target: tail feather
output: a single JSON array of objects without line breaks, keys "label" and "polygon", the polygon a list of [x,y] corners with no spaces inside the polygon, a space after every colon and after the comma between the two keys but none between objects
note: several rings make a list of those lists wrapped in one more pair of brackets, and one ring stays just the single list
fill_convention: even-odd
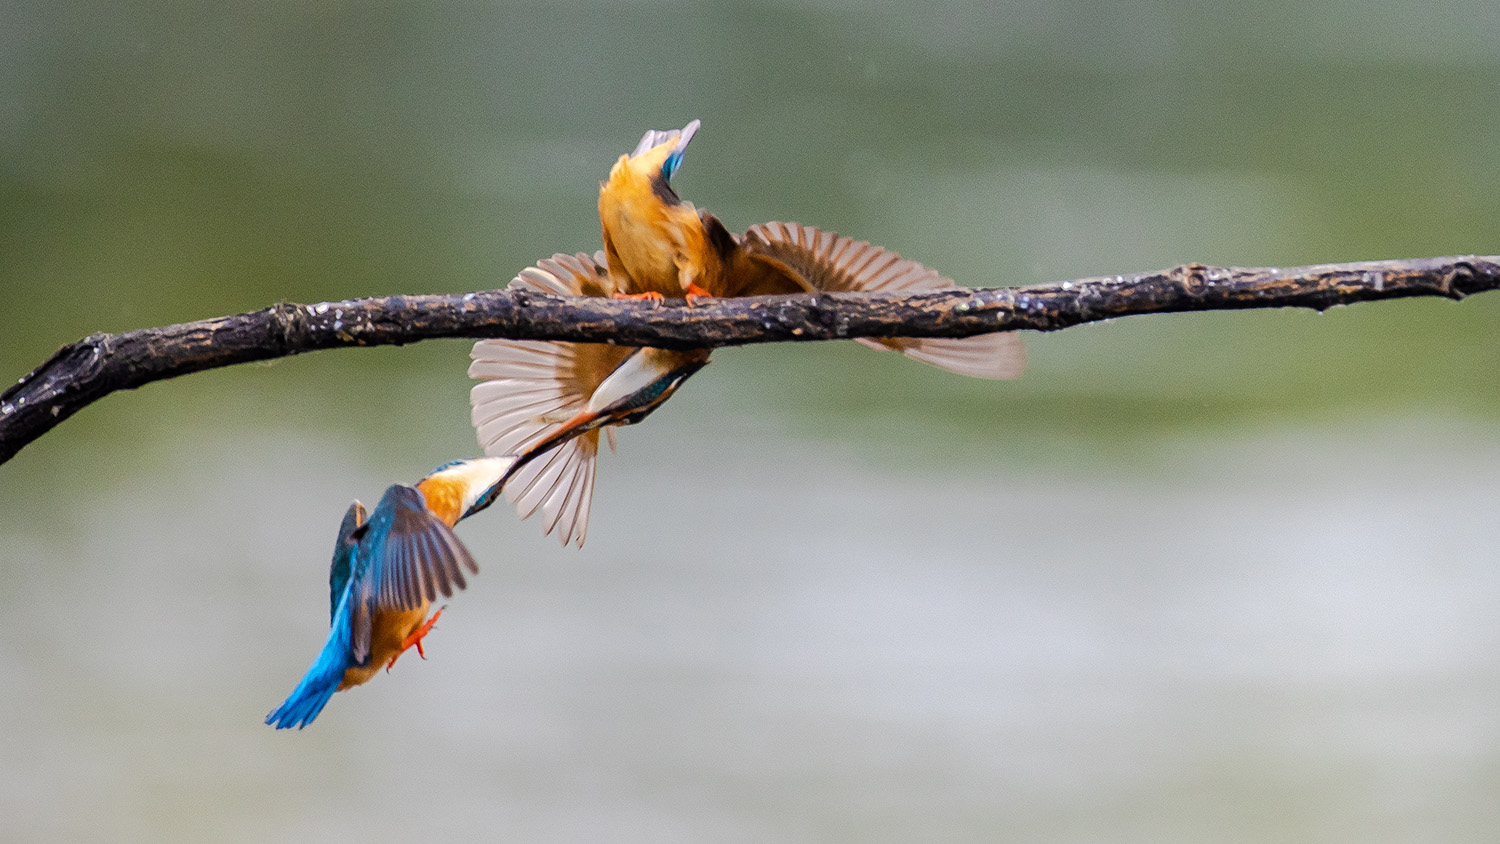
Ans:
[{"label": "tail feather", "polygon": [[350,642],[350,620],[346,600],[341,603],[328,637],[318,657],[289,697],[275,710],[267,716],[266,723],[279,729],[302,728],[315,719],[338,688],[349,662]]}]

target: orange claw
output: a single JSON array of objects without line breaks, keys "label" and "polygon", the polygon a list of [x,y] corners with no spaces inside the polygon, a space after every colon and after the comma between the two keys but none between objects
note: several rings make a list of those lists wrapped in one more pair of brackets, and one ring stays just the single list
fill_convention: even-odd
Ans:
[{"label": "orange claw", "polygon": [[690,282],[685,292],[686,300],[689,306],[695,305],[698,299],[708,298],[712,298],[713,294],[701,287],[695,282]]},{"label": "orange claw", "polygon": [[647,300],[659,303],[665,300],[663,294],[653,291],[647,291],[647,292],[631,294],[623,293],[614,293],[611,297],[616,299],[637,300]]},{"label": "orange claw", "polygon": [[386,667],[387,673],[393,667],[399,657],[407,650],[414,646],[417,648],[420,657],[425,660],[425,652],[422,645],[422,640],[431,630],[438,619],[446,608],[445,606],[439,609],[421,625],[410,633],[402,642],[401,650],[391,657]]}]

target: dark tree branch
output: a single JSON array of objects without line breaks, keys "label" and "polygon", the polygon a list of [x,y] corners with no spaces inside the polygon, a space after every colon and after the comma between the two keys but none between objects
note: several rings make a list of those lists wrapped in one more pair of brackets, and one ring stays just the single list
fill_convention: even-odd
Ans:
[{"label": "dark tree branch", "polygon": [[1008,329],[1051,331],[1082,323],[1148,313],[1282,307],[1326,308],[1363,301],[1418,296],[1461,297],[1500,287],[1500,256],[1470,256],[1288,268],[1213,268],[1195,264],[1158,272],[1078,280],[1030,287],[982,289],[915,295],[833,294],[715,300],[692,307],[499,290],[449,295],[394,296],[307,305],[281,303],[259,311],[119,334],[94,334],[68,345],[0,395],[0,463],[83,407],[115,391],[207,369],[337,347],[395,345],[442,337],[479,337],[606,342],[676,348],[868,337],[966,336]]}]

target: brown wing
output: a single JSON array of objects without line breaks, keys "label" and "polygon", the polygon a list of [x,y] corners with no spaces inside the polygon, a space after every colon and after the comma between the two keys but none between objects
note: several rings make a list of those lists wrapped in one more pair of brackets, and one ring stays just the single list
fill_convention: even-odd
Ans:
[{"label": "brown wing", "polygon": [[[480,444],[489,456],[515,454],[560,423],[582,411],[595,388],[633,349],[602,344],[492,339],[476,342],[468,375],[483,382],[471,389],[472,418]],[[584,544],[599,443],[598,431],[575,438],[522,468],[503,491],[524,519],[541,510],[545,534],[557,529],[562,544]],[[509,287],[563,295],[607,295],[614,290],[601,253],[570,255],[559,254],[521,272]]]},{"label": "brown wing", "polygon": [[[740,295],[821,291],[848,292],[914,293],[959,289],[958,285],[936,271],[877,246],[799,224],[774,222],[752,226],[740,240],[748,262],[740,275],[745,278]],[[908,356],[963,375],[995,379],[1016,378],[1025,366],[1025,350],[1020,336],[1012,331],[961,338],[861,338],[857,341],[876,349],[894,349]]]}]

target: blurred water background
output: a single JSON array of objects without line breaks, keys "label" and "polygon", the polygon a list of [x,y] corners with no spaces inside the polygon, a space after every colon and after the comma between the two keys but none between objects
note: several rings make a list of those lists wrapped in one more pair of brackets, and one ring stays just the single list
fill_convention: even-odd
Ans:
[{"label": "blurred water background", "polygon": [[[334,701],[310,730],[280,735],[260,724],[312,661],[326,628],[326,563],[344,506],[476,449],[467,419],[466,342],[331,352],[161,382],[85,409],[0,470],[0,841],[265,841],[465,839],[539,842],[1478,841],[1500,829],[1500,326],[1500,297],[1406,302],[1311,313],[1261,312],[1139,318],[1030,338],[1033,366],[1019,383],[977,383],[845,344],[728,349],[602,463],[588,548],[568,553],[500,507],[460,529],[483,566],[417,659]],[[1012,3],[242,3],[230,7],[69,1],[0,3],[0,377],[17,377],[75,338],[300,301],[493,288],[548,253],[597,248],[596,183],[645,130],[705,120],[676,185],[732,227],[785,218],[872,239],[974,286],[1036,283],[1194,262],[1263,265],[1495,252],[1500,233],[1500,7],[1484,2]]]}]

